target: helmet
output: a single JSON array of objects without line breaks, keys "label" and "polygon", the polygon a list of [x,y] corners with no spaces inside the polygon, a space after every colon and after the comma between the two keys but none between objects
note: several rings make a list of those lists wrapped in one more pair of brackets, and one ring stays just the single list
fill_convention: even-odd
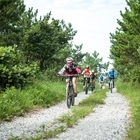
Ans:
[{"label": "helmet", "polygon": [[85,68],[89,69],[89,65],[88,66],[87,64]]},{"label": "helmet", "polygon": [[66,62],[73,62],[73,58],[71,57],[67,57],[66,60]]},{"label": "helmet", "polygon": [[114,67],[111,67],[111,70],[114,70]]},{"label": "helmet", "polygon": [[66,63],[68,66],[72,66],[73,60],[73,58],[69,57],[67,58],[66,59]]}]

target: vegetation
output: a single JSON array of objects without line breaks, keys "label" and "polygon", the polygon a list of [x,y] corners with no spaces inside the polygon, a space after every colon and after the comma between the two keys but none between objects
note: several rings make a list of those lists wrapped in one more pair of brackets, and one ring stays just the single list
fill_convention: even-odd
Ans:
[{"label": "vegetation", "polygon": [[128,0],[127,3],[128,7],[126,8],[124,13],[120,12],[120,13],[122,17],[122,22],[121,20],[117,20],[117,22],[119,26],[120,27],[116,29],[115,33],[111,33],[111,37],[110,37],[112,44],[111,48],[110,49],[110,56],[114,61],[114,65],[119,74],[124,81],[129,82],[138,82],[140,85],[140,62],[139,64],[140,58],[140,40],[139,42],[140,34],[140,29],[139,31],[140,23],[140,15],[139,11],[140,7],[140,1],[138,0]]},{"label": "vegetation", "polygon": [[[25,113],[30,111],[32,110],[36,110],[40,108],[47,107],[49,107],[65,99],[65,82],[60,80],[53,82],[48,81],[46,77],[45,78],[44,76],[44,81],[42,77],[40,80],[36,80],[34,83],[27,86],[23,89],[22,90],[18,89],[16,89],[13,87],[7,88],[7,90],[3,93],[5,94],[0,94],[1,101],[0,102],[0,111],[1,109],[0,115],[0,119],[4,121],[10,121],[12,120],[14,116],[24,116]],[[46,81],[45,79],[46,78]]]},{"label": "vegetation", "polygon": [[[56,74],[61,68],[65,62],[65,58],[71,55],[82,70],[87,64],[97,73],[99,73],[103,70],[107,70],[110,62],[103,63],[103,59],[99,57],[99,53],[95,50],[91,53],[86,52],[82,53],[83,44],[77,45],[73,44],[73,40],[77,32],[72,26],[71,23],[66,24],[65,21],[53,18],[50,12],[43,17],[37,18],[38,11],[37,9],[34,13],[32,8],[25,10],[24,0],[0,0],[0,56],[0,111],[1,109],[0,116],[1,120],[11,121],[14,116],[20,116],[33,109],[37,109],[43,107],[48,107],[59,102],[65,98],[64,93],[65,85],[63,80],[56,78]],[[139,107],[139,93],[138,95],[140,84],[140,45],[140,29],[139,31],[140,23],[140,0],[126,0],[127,6],[124,13],[120,12],[123,20],[116,20],[119,26],[114,33],[110,33],[111,48],[110,49],[110,57],[113,61],[113,64],[117,72],[119,78],[121,79],[117,85],[118,91],[126,96],[130,101],[132,109],[132,127],[128,134],[128,139],[133,139],[138,140],[140,131],[139,121],[139,117],[140,112]],[[69,116],[65,116],[62,120],[68,120]],[[79,114],[80,109],[74,111]],[[59,92],[56,88],[59,87]],[[69,126],[73,124],[66,124]]]},{"label": "vegetation", "polygon": [[92,58],[92,69],[94,69],[98,64],[99,62],[102,66],[102,58],[98,58],[98,54],[95,50],[93,55],[86,52],[82,53],[82,45],[77,45],[73,44],[73,39],[77,32],[78,31],[74,30],[71,23],[66,24],[64,20],[61,20],[53,18],[50,12],[43,16],[44,17],[37,18],[38,10],[33,13],[33,8],[29,8],[26,12],[24,2],[23,0],[14,0],[16,1],[6,0],[8,1],[1,0],[0,3],[1,8],[0,15],[0,46],[0,92],[3,91],[12,86],[22,89],[29,83],[33,82],[36,78],[36,74],[39,72],[44,72],[49,71],[49,75],[53,75],[61,69],[65,62],[66,57],[71,56],[73,57],[75,61],[79,66],[83,65],[86,58],[88,57]]},{"label": "vegetation", "polygon": [[132,124],[131,128],[128,133],[128,137],[125,139],[132,140],[132,139],[139,140],[140,138],[140,118],[139,120],[140,112],[140,104],[139,106],[140,100],[140,96],[139,92],[140,86],[140,62],[139,64],[140,58],[140,40],[139,42],[140,34],[140,29],[139,31],[140,23],[140,0],[127,0],[126,3],[127,3],[127,7],[125,8],[125,12],[120,12],[120,14],[122,18],[122,20],[117,20],[117,22],[119,26],[116,30],[115,33],[111,33],[110,35],[110,39],[112,44],[110,50],[110,57],[114,62],[114,66],[117,71],[119,76],[121,80],[119,82],[117,86],[118,92],[122,93],[130,102],[131,109],[132,115]]}]

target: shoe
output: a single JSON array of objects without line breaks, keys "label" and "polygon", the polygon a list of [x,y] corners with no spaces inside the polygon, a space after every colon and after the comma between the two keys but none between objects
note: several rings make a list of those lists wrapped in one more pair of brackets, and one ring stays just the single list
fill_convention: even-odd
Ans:
[{"label": "shoe", "polygon": [[77,97],[77,93],[74,93],[74,97]]}]

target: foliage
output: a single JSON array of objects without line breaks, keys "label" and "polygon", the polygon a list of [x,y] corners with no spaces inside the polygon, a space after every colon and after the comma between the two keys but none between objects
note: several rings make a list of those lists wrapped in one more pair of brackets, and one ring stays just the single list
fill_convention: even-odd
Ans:
[{"label": "foliage", "polygon": [[57,54],[59,50],[64,49],[67,45],[68,51],[69,49],[68,41],[72,40],[74,35],[76,34],[76,31],[73,31],[72,26],[70,23],[67,26],[63,20],[61,21],[52,18],[50,22],[51,13],[48,14],[48,15],[44,17],[44,19],[31,27],[28,31],[25,39],[27,44],[26,49],[26,51],[29,53],[26,55],[30,55],[30,59],[39,61],[41,71],[42,70],[47,69],[54,61],[53,56]]},{"label": "foliage", "polygon": [[109,65],[109,62],[105,63],[103,63],[103,58],[99,58],[99,52],[98,54],[95,50],[92,54],[88,53],[87,52],[83,60],[81,66],[82,64],[83,68],[82,66],[83,70],[86,65],[89,65],[90,69],[95,71],[96,73],[100,72],[104,70],[107,70]]},{"label": "foliage", "polygon": [[120,12],[120,13],[122,17],[122,22],[121,20],[117,20],[119,25],[119,28],[117,28],[115,33],[114,34],[112,33],[109,35],[112,37],[110,37],[112,45],[110,49],[111,54],[110,56],[114,61],[114,65],[121,77],[122,76],[125,81],[131,81],[140,83],[140,70],[139,72],[140,66],[140,62],[139,64],[140,58],[140,40],[139,42],[140,34],[140,29],[139,31],[140,25],[140,13],[139,15],[140,9],[140,1],[131,0],[126,2],[129,8],[125,8],[125,12],[124,13]]},{"label": "foliage", "polygon": [[21,28],[22,28],[20,24],[21,24],[21,16],[22,14],[25,10],[25,6],[23,2],[23,0],[0,0],[0,8],[1,6],[0,15],[0,46],[11,46],[19,44],[20,37],[19,34],[21,30]]},{"label": "foliage", "polygon": [[23,62],[21,58],[22,54],[18,51],[17,51],[12,47],[0,47],[0,87],[3,88],[4,88],[12,86],[19,87],[23,87],[26,83],[31,81],[33,80],[38,69],[36,62],[29,65],[25,64],[24,61]]},{"label": "foliage", "polygon": [[37,109],[41,107],[49,107],[59,102],[64,99],[65,99],[65,82],[52,82],[48,81],[43,77],[41,75],[40,79],[36,80],[33,84],[28,84],[23,90],[17,89],[16,89],[13,87],[7,88],[5,92],[0,94],[0,100],[1,98],[0,105],[0,111],[1,109],[0,116],[0,120],[9,121],[11,121],[12,120],[14,116],[24,116],[25,113],[30,111],[31,110]]}]

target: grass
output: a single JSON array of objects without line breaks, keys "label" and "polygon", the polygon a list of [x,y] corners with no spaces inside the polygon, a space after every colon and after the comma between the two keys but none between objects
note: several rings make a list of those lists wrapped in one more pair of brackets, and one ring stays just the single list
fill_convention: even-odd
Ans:
[{"label": "grass", "polygon": [[33,85],[28,85],[25,89],[21,90],[18,90],[13,87],[10,88],[6,90],[6,92],[2,94],[0,94],[0,116],[0,120],[3,121],[11,121],[14,116],[24,116],[25,112],[29,112],[30,110],[37,109],[45,107],[49,107],[65,99],[65,85],[64,81],[55,81],[57,82],[44,81],[36,80]]},{"label": "grass", "polygon": [[139,86],[140,85],[136,84],[127,83],[120,81],[118,82],[117,83],[117,88],[118,92],[125,96],[128,100],[129,100],[131,109],[132,116],[131,121],[132,121],[130,129],[128,131],[127,135],[126,140],[140,140],[140,93]]},{"label": "grass", "polygon": [[[16,116],[24,116],[24,114],[29,112],[32,110],[37,110],[41,108],[47,108],[58,103],[63,100],[65,100],[65,79],[57,78],[56,76],[55,81],[49,80],[46,79],[46,77],[41,75],[38,79],[35,80],[33,84],[29,85],[27,85],[24,89],[20,90],[21,89],[15,89],[14,87],[8,88],[7,89],[5,92],[0,94],[0,121],[12,121],[12,119]],[[80,92],[82,88],[82,82],[80,78],[78,78],[77,81],[77,91]]]}]

